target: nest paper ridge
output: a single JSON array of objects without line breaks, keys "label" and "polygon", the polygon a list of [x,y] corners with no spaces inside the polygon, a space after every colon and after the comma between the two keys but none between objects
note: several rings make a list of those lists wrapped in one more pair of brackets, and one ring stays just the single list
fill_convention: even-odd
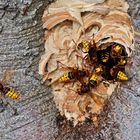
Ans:
[{"label": "nest paper ridge", "polygon": [[[45,32],[45,52],[41,58],[39,66],[39,73],[44,76],[45,79],[52,79],[52,82],[56,80],[63,74],[69,70],[58,67],[57,61],[59,61],[65,65],[72,67],[77,67],[77,59],[76,55],[82,56],[78,58],[78,67],[82,70],[82,60],[81,58],[85,55],[80,51],[76,51],[76,45],[83,40],[92,40],[94,34],[94,39],[98,46],[104,43],[109,42],[115,42],[120,44],[124,46],[128,55],[131,56],[131,54],[134,49],[134,34],[132,25],[130,17],[127,12],[129,6],[125,1],[121,0],[96,0],[91,3],[83,1],[76,1],[58,0],[58,1],[50,5],[44,13],[42,18],[43,22],[43,28],[47,29]],[[102,83],[97,87],[91,91],[92,97],[87,94],[80,96],[75,92],[79,86],[79,82],[75,82],[74,85],[71,83],[66,84],[55,82],[52,85],[53,93],[56,106],[59,110],[61,115],[65,115],[67,119],[74,120],[75,124],[79,122],[83,122],[86,118],[91,117],[91,114],[100,114],[106,101],[112,94],[119,82],[109,83],[109,86],[107,87]],[[46,64],[48,64],[47,73],[46,70]],[[103,39],[108,37],[107,41]],[[96,120],[96,118],[94,117],[91,119]],[[89,112],[87,108],[91,108]],[[49,73],[49,75],[46,74]]]}]

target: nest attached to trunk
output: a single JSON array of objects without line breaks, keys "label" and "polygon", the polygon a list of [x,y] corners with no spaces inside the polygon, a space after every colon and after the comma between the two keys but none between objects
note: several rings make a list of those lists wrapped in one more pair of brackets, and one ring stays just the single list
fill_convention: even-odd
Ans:
[{"label": "nest attached to trunk", "polygon": [[[77,49],[78,44],[84,40],[95,41],[97,49],[102,49],[106,48],[109,44],[113,43],[117,43],[121,45],[125,48],[125,52],[127,53],[127,57],[131,57],[132,52],[134,49],[134,35],[133,28],[131,24],[131,20],[127,12],[129,5],[123,0],[96,0],[92,2],[88,2],[75,0],[58,0],[58,1],[50,5],[45,11],[42,18],[43,22],[43,28],[46,29],[44,38],[45,40],[45,52],[42,56],[39,65],[39,73],[44,76],[42,80],[51,79],[51,84],[53,91],[52,91],[56,105],[62,115],[65,115],[68,120],[73,120],[76,125],[79,122],[83,122],[86,118],[90,118],[95,122],[97,119],[95,114],[100,114],[107,100],[112,94],[115,89],[119,83],[118,81],[114,82],[111,82],[100,77],[100,83],[96,87],[91,89],[90,93],[82,95],[77,94],[77,89],[79,89],[82,84],[78,81],[65,83],[57,81],[64,73],[69,72],[69,67],[81,69],[85,68],[86,70],[91,71],[91,66],[87,64],[87,66],[83,65],[83,59],[87,54],[83,53],[82,51]],[[47,70],[45,69],[47,64]]]}]

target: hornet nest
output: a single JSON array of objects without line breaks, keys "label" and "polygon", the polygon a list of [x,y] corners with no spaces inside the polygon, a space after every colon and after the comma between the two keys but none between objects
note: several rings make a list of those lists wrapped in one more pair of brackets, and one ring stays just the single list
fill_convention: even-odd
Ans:
[{"label": "hornet nest", "polygon": [[[54,99],[56,106],[59,110],[61,115],[63,115],[69,120],[73,120],[75,125],[79,122],[83,122],[86,118],[90,118],[94,122],[98,121],[96,115],[100,114],[106,102],[112,94],[112,93],[121,81],[125,81],[129,79],[129,77],[125,71],[125,69],[128,64],[128,60],[131,56],[134,49],[134,33],[130,17],[127,13],[129,7],[125,0],[93,0],[92,2],[88,1],[80,0],[59,0],[52,4],[45,10],[42,18],[43,22],[43,28],[47,30],[45,30],[45,52],[42,56],[39,65],[39,72],[43,77],[43,81],[49,78],[50,82],[49,85],[51,85],[53,90]],[[45,69],[47,64],[47,70]]]}]

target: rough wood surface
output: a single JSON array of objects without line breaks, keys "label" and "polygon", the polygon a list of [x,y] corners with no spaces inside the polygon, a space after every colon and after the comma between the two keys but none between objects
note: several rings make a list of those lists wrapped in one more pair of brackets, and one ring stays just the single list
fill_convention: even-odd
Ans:
[{"label": "rough wood surface", "polygon": [[[103,112],[101,118],[101,123],[100,128],[96,129],[88,122],[82,125],[75,128],[71,127],[71,125],[60,117],[57,117],[58,115],[53,99],[50,88],[46,88],[46,84],[42,85],[40,81],[42,79],[38,74],[38,61],[43,51],[43,31],[42,26],[41,19],[44,9],[50,1],[44,0],[0,0],[0,67],[0,72],[1,80],[4,71],[10,67],[15,70],[14,77],[10,80],[8,84],[16,89],[21,93],[22,97],[21,101],[17,103],[15,102],[11,102],[14,106],[18,108],[19,115],[13,117],[11,111],[8,107],[3,113],[0,113],[0,139],[3,140],[73,140],[135,140],[140,140],[140,118],[139,120],[140,112],[140,89],[139,85],[140,81],[140,74],[139,70],[140,66],[140,47],[137,43],[136,50],[134,60],[134,64],[132,68],[133,73],[136,72],[135,77],[130,81],[124,84],[119,92],[114,94],[106,107]],[[130,6],[130,15],[132,16],[134,25],[136,30],[140,32],[140,4],[139,0],[134,0],[136,1],[129,0]],[[29,9],[27,9],[27,16],[26,13],[26,8],[25,8],[27,1],[28,3]],[[137,42],[140,42],[140,37],[137,36]]]}]

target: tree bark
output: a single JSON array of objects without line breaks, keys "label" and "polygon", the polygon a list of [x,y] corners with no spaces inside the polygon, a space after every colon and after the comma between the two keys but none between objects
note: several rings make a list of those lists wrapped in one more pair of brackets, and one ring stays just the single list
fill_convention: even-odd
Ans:
[{"label": "tree bark", "polygon": [[[135,76],[128,82],[122,85],[121,91],[119,91],[112,96],[100,117],[100,124],[98,128],[96,128],[88,121],[82,125],[73,128],[70,123],[59,116],[53,100],[53,96],[51,93],[51,88],[47,87],[47,84],[41,84],[41,78],[38,74],[38,62],[44,50],[43,43],[43,32],[41,18],[44,10],[51,1],[52,0],[30,0],[26,1],[22,0],[0,0],[0,67],[1,80],[5,70],[12,68],[15,72],[13,78],[7,83],[21,93],[21,100],[17,103],[10,100],[9,101],[12,105],[18,109],[18,115],[13,117],[11,109],[7,107],[4,112],[0,113],[0,139],[3,140],[64,140],[113,140],[113,139],[118,140],[140,140],[140,118],[139,120],[140,113],[140,99],[139,101],[140,93],[140,89],[139,85],[140,79],[140,74],[139,70],[140,66],[140,48],[138,44],[140,36],[137,36],[137,41],[133,67],[131,76],[136,72]],[[130,14],[132,17],[134,26],[137,31],[140,31],[140,15],[139,11],[140,7],[139,0],[134,0],[136,1],[129,0],[130,6]]]}]

